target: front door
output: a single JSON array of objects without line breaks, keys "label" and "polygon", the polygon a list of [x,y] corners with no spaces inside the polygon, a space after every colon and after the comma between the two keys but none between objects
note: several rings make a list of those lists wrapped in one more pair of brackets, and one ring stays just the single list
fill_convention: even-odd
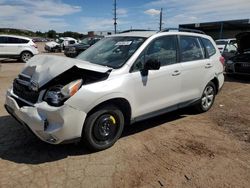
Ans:
[{"label": "front door", "polygon": [[[132,118],[137,117],[154,112],[158,111],[171,106],[176,105],[181,97],[180,95],[181,79],[181,73],[182,69],[180,63],[177,63],[177,39],[175,35],[171,36],[166,36],[158,38],[152,41],[143,53],[139,57],[134,64],[131,70],[129,77],[130,81],[130,85],[133,86],[133,90],[130,91],[131,96],[133,96],[135,105],[134,113]],[[142,71],[144,63],[149,60],[155,60],[160,61],[161,65],[160,70],[149,70],[146,74]]]}]

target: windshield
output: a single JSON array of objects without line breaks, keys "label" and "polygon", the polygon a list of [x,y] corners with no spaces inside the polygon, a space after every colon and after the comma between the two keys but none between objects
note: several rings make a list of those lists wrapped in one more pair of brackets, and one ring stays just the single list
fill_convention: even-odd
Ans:
[{"label": "windshield", "polygon": [[108,37],[101,40],[91,47],[79,55],[77,58],[78,59],[84,60],[92,63],[110,67],[115,68],[120,68],[133,54],[141,45],[145,40],[147,38],[137,37]]}]

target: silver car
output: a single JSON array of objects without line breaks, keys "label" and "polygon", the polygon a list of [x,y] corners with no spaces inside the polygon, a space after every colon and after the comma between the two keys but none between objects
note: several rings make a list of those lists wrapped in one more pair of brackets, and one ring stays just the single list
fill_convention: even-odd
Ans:
[{"label": "silver car", "polygon": [[53,144],[57,144],[81,139],[93,150],[102,150],[112,146],[121,135],[125,125],[194,104],[201,113],[209,110],[213,104],[216,95],[224,83],[223,68],[223,59],[213,40],[208,35],[190,32],[168,31],[158,32],[146,31],[130,32],[109,36],[101,40],[74,59],[64,57],[45,55],[39,55],[34,57],[27,63],[22,71],[14,81],[12,86],[7,92],[5,106],[8,112],[24,125],[28,126],[41,140]]}]

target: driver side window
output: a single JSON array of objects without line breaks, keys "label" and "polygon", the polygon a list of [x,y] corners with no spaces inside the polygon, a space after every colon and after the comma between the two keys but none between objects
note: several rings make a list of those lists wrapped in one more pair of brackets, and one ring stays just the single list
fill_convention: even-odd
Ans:
[{"label": "driver side window", "polygon": [[132,72],[139,71],[143,69],[144,65],[144,63],[148,61],[149,60],[156,60],[160,62],[162,67],[167,65],[174,64],[177,62],[177,53],[176,40],[176,36],[172,35],[174,36],[166,36],[158,38],[151,42],[149,45],[142,53],[137,59],[134,64],[132,68]]}]

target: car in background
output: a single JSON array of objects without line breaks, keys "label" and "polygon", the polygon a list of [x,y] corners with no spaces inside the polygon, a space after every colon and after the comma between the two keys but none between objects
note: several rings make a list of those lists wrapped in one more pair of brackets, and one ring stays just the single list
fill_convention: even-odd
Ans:
[{"label": "car in background", "polygon": [[237,44],[238,48],[237,49],[237,53],[235,54],[227,60],[225,66],[226,64],[225,70],[228,75],[236,75],[234,74],[243,75],[250,75],[250,32],[243,32],[236,35]]},{"label": "car in background", "polygon": [[27,62],[31,57],[39,53],[37,47],[37,46],[30,38],[14,35],[0,35],[0,58],[6,58],[19,59],[23,61],[23,62]]},{"label": "car in background", "polygon": [[68,57],[72,57],[73,58],[80,54],[80,53],[84,51],[94,44],[102,38],[98,37],[89,37],[84,39],[80,42],[80,43],[67,46],[64,50],[64,54]]},{"label": "car in background", "polygon": [[48,42],[45,44],[45,48],[44,46],[45,51],[50,52],[61,52],[61,44],[58,43],[54,41],[50,41],[52,42]]},{"label": "car in background", "polygon": [[235,50],[235,47],[231,46],[233,45],[237,45],[236,43],[236,39],[234,38],[230,38],[232,39],[219,39],[215,41],[216,43],[216,45],[221,53],[222,54],[225,50],[228,51]]},{"label": "car in background", "polygon": [[44,49],[46,50],[44,51],[53,52],[60,52],[65,49],[65,47],[69,46],[70,45],[76,44],[79,42],[75,39],[70,37],[61,37],[58,39],[55,40],[57,41],[51,41],[46,43]]},{"label": "car in background", "polygon": [[50,39],[40,37],[36,37],[32,39],[34,43],[35,42],[48,42],[49,40]]},{"label": "car in background", "polygon": [[59,39],[61,46],[62,50],[66,49],[64,48],[70,45],[76,44],[79,42],[77,40],[71,37],[62,37]]},{"label": "car in background", "polygon": [[220,51],[220,52],[224,58],[226,62],[230,57],[236,56],[235,55],[237,52],[237,43],[235,38],[231,38],[233,39],[222,39],[216,40],[216,45]]}]

